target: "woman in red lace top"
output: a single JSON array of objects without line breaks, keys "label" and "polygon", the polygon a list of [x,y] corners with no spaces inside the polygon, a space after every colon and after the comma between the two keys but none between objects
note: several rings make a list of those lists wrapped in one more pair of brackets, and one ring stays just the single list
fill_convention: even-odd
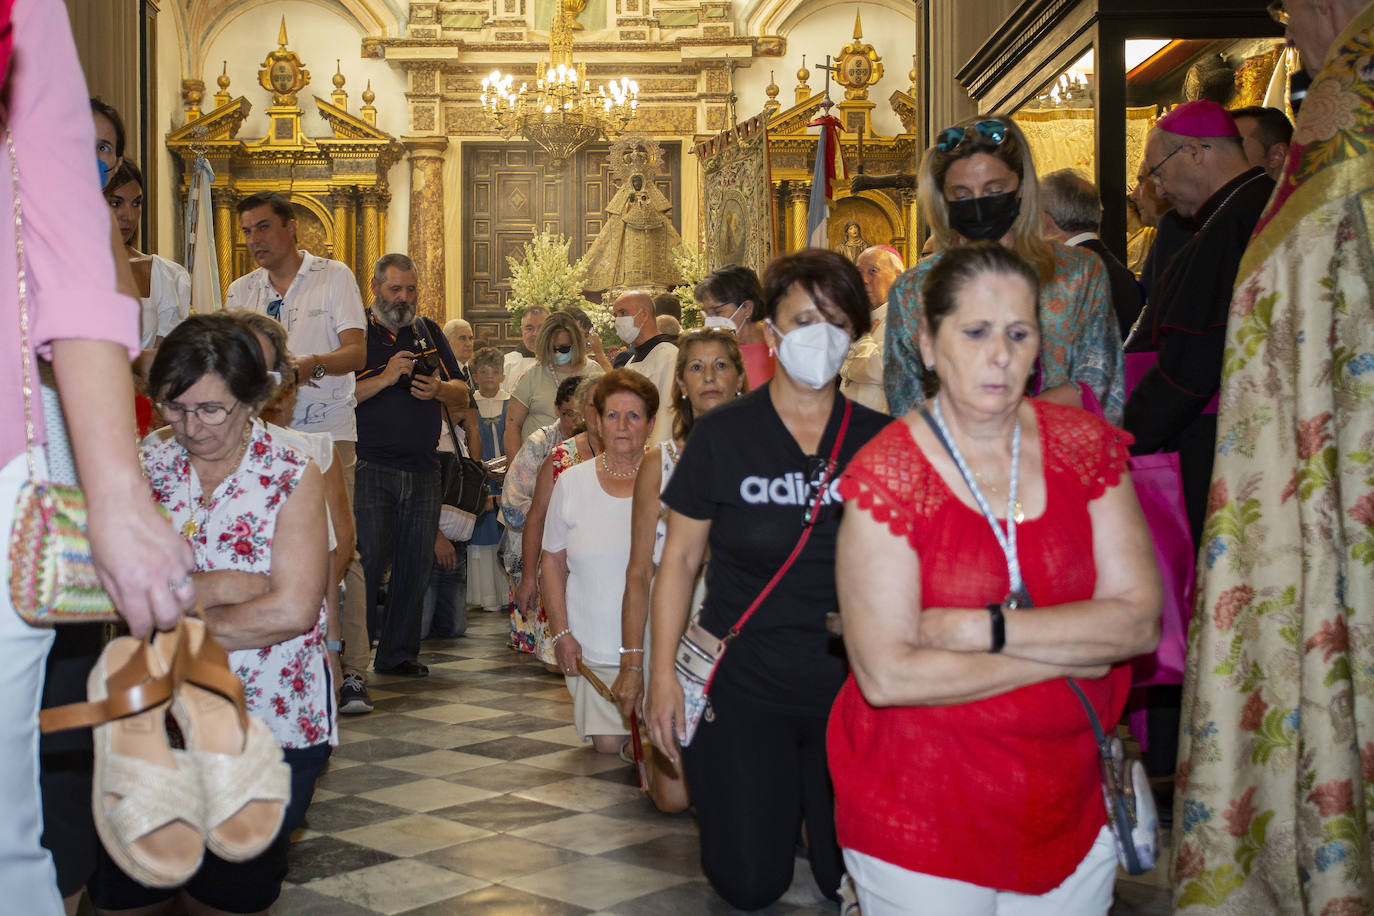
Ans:
[{"label": "woman in red lace top", "polygon": [[1095,743],[1083,706],[1064,679],[1077,678],[1104,724],[1119,719],[1129,686],[1129,670],[1119,663],[1156,646],[1161,592],[1147,530],[1126,470],[1128,435],[1083,411],[1023,397],[1038,349],[1037,274],[1013,253],[988,242],[950,251],[926,280],[919,341],[922,358],[938,375],[941,391],[932,406],[1015,551],[1031,609],[1009,610],[1009,560],[950,453],[918,410],[892,423],[857,455],[842,479],[841,492],[851,505],[843,517],[837,552],[837,582],[851,672],[832,709],[827,739],[839,839],[865,916],[912,912],[911,901],[920,899],[927,913],[962,913],[1105,913],[1111,903],[1116,861],[1101,794]]}]

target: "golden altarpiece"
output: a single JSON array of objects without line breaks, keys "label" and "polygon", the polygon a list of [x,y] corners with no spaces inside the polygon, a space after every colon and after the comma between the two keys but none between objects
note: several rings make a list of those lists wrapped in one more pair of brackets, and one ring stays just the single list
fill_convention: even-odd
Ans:
[{"label": "golden altarpiece", "polygon": [[[825,111],[829,93],[844,95],[831,111],[841,123],[840,149],[850,177],[837,179],[828,227],[830,247],[840,251],[848,229],[857,224],[860,238],[869,245],[887,243],[899,251],[907,264],[914,263],[919,248],[915,181],[886,181],[887,187],[852,188],[860,163],[867,178],[914,173],[918,162],[917,72],[913,58],[907,87],[891,92],[887,102],[902,124],[903,132],[892,137],[875,133],[871,117],[878,104],[869,99],[869,91],[884,78],[884,65],[872,46],[862,40],[862,23],[856,11],[853,38],[826,63],[798,69],[793,106],[784,110],[777,98],[781,91],[772,79],[766,91],[769,98],[765,108],[773,200],[774,252],[795,251],[805,246],[812,173],[817,146],[817,129],[808,125]],[[809,85],[813,79],[826,84],[818,93]]]},{"label": "golden altarpiece", "polygon": [[[167,134],[166,145],[182,162],[181,194],[184,199],[196,156],[204,155],[216,174],[212,195],[217,262],[223,287],[256,267],[243,243],[235,205],[244,197],[263,190],[277,191],[290,198],[296,211],[298,245],[316,255],[346,262],[359,278],[365,300],[371,296],[365,285],[380,254],[390,196],[386,173],[405,154],[400,141],[376,127],[376,112],[370,87],[362,93],[363,105],[357,115],[350,113],[341,66],[335,72],[330,100],[314,97],[318,112],[331,129],[331,136],[311,137],[304,133],[298,95],[310,82],[310,72],[288,44],[286,22],[282,21],[275,50],[269,51],[259,70],[259,84],[271,98],[267,136],[246,140],[237,136],[252,106],[246,96],[230,97],[228,76],[220,75],[213,110],[201,113],[203,84],[185,82],[186,119],[184,125]],[[443,318],[441,306],[434,317]]]},{"label": "golden altarpiece", "polygon": [[[406,74],[409,134],[430,141],[440,155],[452,143],[458,147],[452,171],[436,166],[422,193],[411,192],[412,242],[418,225],[428,226],[429,251],[450,259],[449,312],[469,318],[480,338],[510,343],[506,305],[510,293],[507,262],[537,230],[549,229],[566,235],[578,255],[590,249],[607,218],[604,210],[614,194],[604,143],[591,143],[575,154],[561,173],[547,170],[545,154],[520,140],[505,141],[481,106],[482,80],[495,69],[532,81],[536,63],[548,54],[550,31],[561,2],[575,14],[573,52],[591,84],[624,76],[639,83],[638,115],[628,129],[651,137],[663,148],[663,169],[654,182],[671,204],[674,227],[682,231],[684,209],[695,208],[700,226],[704,202],[690,194],[699,165],[692,157],[692,146],[734,126],[738,104],[762,104],[766,99],[739,101],[735,80],[739,68],[768,69],[788,51],[783,36],[742,34],[730,0],[579,0],[410,0],[404,36],[363,38],[362,56],[385,61]],[[881,76],[880,63],[858,36],[835,79],[837,92],[845,79],[853,84],[837,112],[847,126],[842,139],[845,159],[852,169],[862,144],[865,170],[872,175],[914,170],[916,142],[915,77],[890,99],[906,130],[896,137],[880,137],[872,130],[868,92]],[[779,237],[774,252],[799,248],[804,231],[795,231],[796,214],[804,215],[816,140],[807,125],[826,97],[803,82],[794,105],[784,112],[774,98],[769,104],[773,181],[769,192],[780,204],[771,208]],[[842,181],[832,226],[855,220],[878,241],[895,243],[905,254],[914,228],[915,198],[899,189],[855,192]],[[712,244],[688,232],[687,244]]]}]

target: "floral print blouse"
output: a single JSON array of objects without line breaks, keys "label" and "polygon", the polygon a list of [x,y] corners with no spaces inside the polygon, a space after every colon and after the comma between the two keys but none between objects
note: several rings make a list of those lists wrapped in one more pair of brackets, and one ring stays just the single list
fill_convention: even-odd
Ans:
[{"label": "floral print blouse", "polygon": [[[1041,345],[1039,360],[1039,390],[1045,390],[1067,382],[1084,383],[1094,391],[1109,422],[1121,424],[1124,407],[1124,379],[1123,356],[1118,326],[1110,302],[1108,278],[1099,257],[1091,250],[1049,242],[1055,258],[1055,276],[1041,287],[1039,302]],[[891,415],[898,418],[924,402],[921,379],[922,369],[917,342],[917,329],[922,306],[922,287],[929,270],[940,261],[941,253],[935,253],[900,276],[890,290],[884,361],[884,383]]]},{"label": "floral print blouse", "polygon": [[[260,422],[254,420],[249,443],[237,470],[224,479],[203,504],[199,479],[189,461],[188,453],[174,438],[143,448],[142,458],[155,501],[169,512],[173,525],[187,535],[195,554],[195,571],[232,570],[269,575],[271,570],[272,544],[277,515],[308,465],[309,457],[274,439]],[[266,722],[283,748],[302,748],[324,743],[337,744],[337,722],[325,643],[327,616],[323,601],[314,627],[300,636],[263,648],[230,651],[229,663],[244,685],[248,712]]]}]

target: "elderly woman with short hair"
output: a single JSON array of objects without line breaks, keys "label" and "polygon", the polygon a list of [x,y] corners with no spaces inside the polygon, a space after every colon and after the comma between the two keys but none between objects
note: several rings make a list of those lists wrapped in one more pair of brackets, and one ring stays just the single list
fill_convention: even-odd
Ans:
[{"label": "elderly woman with short hair", "polygon": [[[221,786],[215,809],[224,820],[199,826],[225,855],[206,849],[203,862],[181,888],[150,888],[129,877],[105,851],[89,892],[99,911],[135,909],[172,903],[201,912],[255,912],[267,910],[280,894],[291,831],[300,825],[337,735],[331,672],[326,653],[328,552],[323,481],[317,465],[305,454],[277,440],[256,415],[276,387],[268,375],[263,350],[251,332],[232,315],[213,313],[188,317],[165,338],[150,370],[150,391],[174,438],[144,447],[143,460],[153,495],[191,546],[195,557],[193,579],[204,620],[187,630],[193,655],[213,638],[229,652],[229,666],[244,684],[249,726],[228,733],[246,756],[263,740],[279,743],[289,769],[289,790],[283,796],[273,786],[274,768],[268,767],[237,784]],[[215,716],[218,723],[238,721],[228,700],[188,683],[181,691],[192,726],[199,716]],[[182,821],[173,821],[151,830],[140,842],[152,849],[180,848],[188,856],[197,851]],[[221,727],[182,727],[192,750],[217,750],[204,744],[225,737]],[[281,821],[276,837],[256,837],[253,829],[275,805]]]},{"label": "elderly woman with short hair", "polygon": [[597,457],[567,469],[554,485],[544,528],[542,546],[542,591],[555,656],[574,700],[574,721],[580,736],[602,753],[617,753],[629,730],[617,707],[599,695],[577,671],[582,660],[604,683],[614,681],[618,673],[620,638],[620,604],[630,552],[632,496],[658,406],[658,389],[645,377],[629,370],[614,370],[598,380],[594,397],[604,447]]}]

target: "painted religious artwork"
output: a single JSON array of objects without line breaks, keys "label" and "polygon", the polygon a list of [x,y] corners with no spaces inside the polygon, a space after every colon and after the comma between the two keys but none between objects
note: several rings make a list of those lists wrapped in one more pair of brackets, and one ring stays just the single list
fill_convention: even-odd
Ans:
[{"label": "painted religious artwork", "polygon": [[856,220],[850,220],[844,223],[842,241],[833,249],[855,263],[864,250],[870,246],[870,242],[864,238],[862,228]]},{"label": "painted religious artwork", "polygon": [[608,155],[611,178],[619,187],[607,207],[608,217],[585,257],[588,268],[586,290],[597,291],[630,288],[670,289],[681,280],[672,255],[681,240],[670,219],[671,204],[657,186],[655,179],[663,163],[662,149],[654,139],[641,135],[628,133],[613,143]]},{"label": "painted religious artwork", "polygon": [[772,197],[765,119],[761,114],[695,147],[703,174],[705,245],[708,267],[712,270],[731,265],[747,266],[761,274],[772,254]]}]

